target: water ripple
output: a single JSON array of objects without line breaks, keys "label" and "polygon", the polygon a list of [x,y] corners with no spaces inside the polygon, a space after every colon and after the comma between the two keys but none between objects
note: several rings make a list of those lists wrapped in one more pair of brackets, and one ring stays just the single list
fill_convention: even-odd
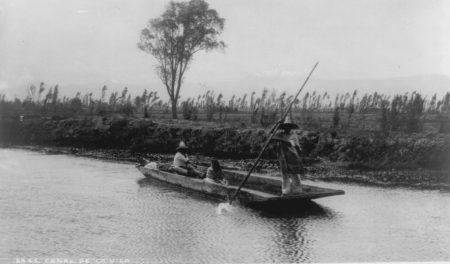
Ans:
[{"label": "water ripple", "polygon": [[450,260],[449,233],[450,211],[445,209],[450,202],[449,193],[416,191],[404,189],[388,189],[323,183],[322,186],[347,190],[345,196],[321,199],[310,207],[283,213],[277,212],[262,212],[237,206],[218,214],[219,202],[206,199],[202,196],[156,181],[147,180],[131,165],[114,163],[62,155],[44,155],[27,151],[0,149],[0,257],[54,257],[121,258],[139,259],[160,263],[299,262],[422,261]]}]

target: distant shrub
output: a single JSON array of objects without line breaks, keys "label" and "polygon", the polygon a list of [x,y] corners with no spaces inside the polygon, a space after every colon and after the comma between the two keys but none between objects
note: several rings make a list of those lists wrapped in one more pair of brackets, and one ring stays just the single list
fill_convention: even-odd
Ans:
[{"label": "distant shrub", "polygon": [[118,107],[118,111],[125,114],[125,115],[129,117],[132,116],[135,110],[133,107],[133,106],[130,102],[126,102],[126,103]]},{"label": "distant shrub", "polygon": [[333,115],[333,127],[336,128],[339,126],[340,118],[339,112],[339,108],[337,107],[335,107]]},{"label": "distant shrub", "polygon": [[192,101],[188,100],[183,102],[182,103],[181,108],[182,114],[184,119],[189,120],[197,120],[198,118],[198,108],[195,106],[194,105]]},{"label": "distant shrub", "polygon": [[389,103],[388,101],[384,100],[381,105],[381,114],[380,125],[381,131],[385,134],[389,133],[389,126],[388,121],[389,109],[387,108]]},{"label": "distant shrub", "polygon": [[413,93],[407,105],[406,106],[406,126],[406,132],[418,132],[422,131],[422,125],[421,118],[423,113],[424,107],[424,99],[422,99],[421,95],[416,93]]}]

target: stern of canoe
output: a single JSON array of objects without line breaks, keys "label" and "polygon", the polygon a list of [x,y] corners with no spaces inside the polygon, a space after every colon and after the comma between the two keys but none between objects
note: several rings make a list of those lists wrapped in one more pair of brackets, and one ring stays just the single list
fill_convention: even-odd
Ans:
[{"label": "stern of canoe", "polygon": [[[286,196],[282,196],[281,191],[281,178],[255,173],[246,180],[245,187],[263,192],[272,194],[278,197],[271,200],[290,200],[295,199],[299,200],[304,199],[314,199],[331,196],[338,195],[342,195],[346,193],[344,191],[302,184],[303,193],[299,194]],[[224,170],[225,175],[230,184],[235,185],[239,185],[246,175],[246,172],[236,171]]]}]

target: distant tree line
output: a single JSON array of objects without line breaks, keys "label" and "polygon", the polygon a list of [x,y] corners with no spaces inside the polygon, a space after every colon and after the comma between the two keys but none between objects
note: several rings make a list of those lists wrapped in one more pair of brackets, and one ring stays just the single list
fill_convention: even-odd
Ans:
[{"label": "distant tree line", "polygon": [[153,110],[168,110],[168,104],[160,99],[156,92],[145,90],[142,95],[133,97],[128,91],[126,86],[121,92],[113,91],[107,97],[108,89],[106,85],[101,88],[101,98],[94,98],[92,92],[83,95],[79,92],[72,98],[64,96],[60,98],[58,85],[46,88],[43,82],[39,84],[39,90],[34,84],[29,87],[26,98],[23,100],[16,98],[12,101],[5,100],[5,95],[0,94],[0,114],[4,116],[31,115],[45,115],[58,116],[63,118],[78,115],[99,115],[122,114],[128,116],[138,115],[140,114],[145,117],[150,117]]},{"label": "distant tree line", "polygon": [[[332,112],[332,128],[348,128],[356,113],[364,122],[367,115],[379,115],[380,129],[385,132],[394,131],[419,132],[422,130],[423,120],[427,114],[446,116],[450,115],[450,92],[448,92],[439,100],[435,94],[428,100],[419,93],[415,92],[399,95],[389,96],[377,93],[365,94],[360,98],[357,93],[356,89],[353,93],[337,94],[333,98],[326,92],[320,94],[315,91],[305,93],[302,98],[297,98],[293,105],[292,112],[299,113],[300,120],[296,120],[308,126],[317,122],[318,113]],[[250,118],[251,123],[266,127],[276,122],[287,105],[292,102],[294,96],[287,96],[286,91],[278,95],[274,89],[271,93],[268,89],[264,89],[258,97],[255,92],[238,97],[234,95],[227,101],[223,100],[222,94],[215,95],[213,91],[208,91],[204,94],[197,97],[189,98],[181,103],[181,109],[184,119],[198,120],[198,112],[206,112],[206,120],[211,121],[215,119],[222,122],[227,120],[227,114],[246,113]]]},{"label": "distant tree line", "polygon": [[[427,116],[436,116],[446,119],[450,116],[450,91],[440,98],[435,94],[429,99],[416,92],[390,96],[376,93],[359,96],[356,90],[352,93],[338,94],[332,97],[327,93],[307,92],[295,101],[291,113],[293,120],[306,126],[318,126],[324,121],[331,123],[331,127],[337,129],[348,129],[357,115],[359,122],[364,126],[366,119],[375,116],[380,130],[386,133],[391,131],[418,132],[422,131],[424,120]],[[82,94],[78,92],[73,98],[65,97],[60,98],[60,89],[58,85],[48,87],[42,82],[38,87],[31,85],[28,89],[26,98],[22,100],[17,98],[11,101],[6,99],[5,94],[0,94],[0,115],[7,117],[25,115],[44,115],[64,118],[76,115],[106,115],[119,114],[127,116],[148,117],[160,118],[162,114],[171,114],[171,102],[161,100],[156,91],[144,90],[141,95],[132,96],[126,86],[120,93],[116,91],[108,92],[107,86],[102,86],[100,98],[94,98],[92,93]],[[226,101],[221,93],[217,94],[211,90],[201,95],[188,98],[180,103],[177,107],[177,111],[182,114],[183,119],[190,120],[201,120],[221,122],[227,122],[231,120],[254,124],[258,126],[267,127],[278,120],[286,106],[292,102],[294,96],[288,96],[285,91],[279,94],[274,90],[264,89],[258,96],[256,92],[240,96],[233,95]],[[330,113],[325,116],[328,120],[321,118],[321,113]]]}]

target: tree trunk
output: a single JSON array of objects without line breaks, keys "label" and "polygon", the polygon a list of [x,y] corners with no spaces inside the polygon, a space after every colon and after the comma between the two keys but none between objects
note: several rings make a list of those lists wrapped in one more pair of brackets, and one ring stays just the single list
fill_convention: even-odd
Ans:
[{"label": "tree trunk", "polygon": [[172,117],[173,119],[177,119],[177,102],[175,100],[171,100],[172,108]]}]

